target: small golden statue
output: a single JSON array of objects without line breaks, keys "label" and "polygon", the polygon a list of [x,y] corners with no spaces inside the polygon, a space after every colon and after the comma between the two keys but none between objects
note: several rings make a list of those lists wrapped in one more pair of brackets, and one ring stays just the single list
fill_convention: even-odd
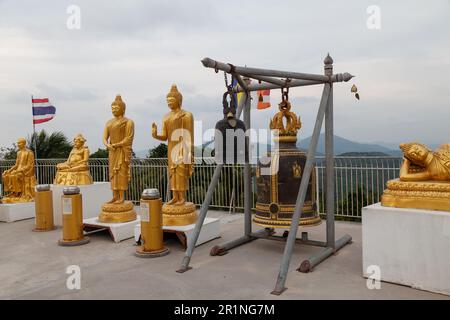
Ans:
[{"label": "small golden statue", "polygon": [[74,146],[70,153],[67,161],[63,163],[57,164],[57,172],[54,180],[54,184],[61,185],[73,186],[78,185],[85,185],[92,184],[93,180],[91,175],[89,169],[88,161],[90,152],[88,148],[85,144],[86,140],[80,133],[73,139]]},{"label": "small golden statue", "polygon": [[194,223],[197,219],[196,206],[191,202],[186,202],[186,192],[189,187],[189,179],[193,172],[194,157],[193,154],[194,150],[193,145],[194,138],[193,123],[194,121],[192,113],[182,109],[182,95],[178,90],[176,85],[172,85],[170,92],[167,95],[167,105],[172,110],[163,117],[162,135],[157,135],[157,126],[154,122],[152,125],[152,137],[161,141],[168,141],[168,159],[169,181],[172,192],[172,199],[164,205],[162,209],[163,215],[163,225],[186,225]]},{"label": "small golden statue", "polygon": [[[271,130],[275,130],[274,133],[275,137],[275,141],[286,142],[292,142],[297,140],[297,133],[301,126],[301,120],[294,112],[290,111],[291,107],[291,103],[286,99],[283,98],[279,105],[279,112],[274,115],[270,122],[269,126]],[[286,126],[283,122],[283,119],[286,119]]]},{"label": "small golden statue", "polygon": [[450,211],[450,144],[444,144],[434,151],[429,150],[425,145],[417,142],[400,144],[400,148],[404,154],[404,160],[400,170],[400,175],[399,179],[391,180],[387,182],[387,188],[382,195],[381,204],[385,206],[437,210]]},{"label": "small golden statue", "polygon": [[2,173],[2,177],[4,189],[5,192],[11,192],[2,198],[2,203],[15,203],[30,202],[34,201],[35,187],[36,183],[35,172],[35,160],[33,152],[26,148],[26,140],[23,138],[19,138],[17,142],[18,149],[15,165],[9,169]]},{"label": "small golden statue", "polygon": [[124,116],[126,107],[125,103],[122,100],[120,95],[117,95],[114,102],[112,102],[111,107],[114,118],[108,121],[104,129],[103,142],[109,152],[108,158],[109,162],[109,177],[113,194],[113,198],[102,206],[102,211],[99,217],[100,222],[109,222],[118,223],[136,220],[136,214],[134,210],[134,204],[130,201],[125,201],[124,193],[128,189],[128,185],[130,180],[130,165],[132,153],[132,146],[134,135],[134,122]]}]

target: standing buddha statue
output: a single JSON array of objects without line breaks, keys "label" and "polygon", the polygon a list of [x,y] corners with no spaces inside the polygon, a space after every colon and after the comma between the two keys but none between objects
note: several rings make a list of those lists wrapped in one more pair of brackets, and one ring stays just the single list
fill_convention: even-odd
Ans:
[{"label": "standing buddha statue", "polygon": [[157,126],[154,122],[152,125],[152,135],[155,139],[168,142],[168,160],[169,182],[172,193],[172,199],[163,205],[163,225],[186,225],[194,223],[197,219],[196,207],[193,203],[186,201],[186,192],[189,187],[189,179],[193,172],[194,158],[193,153],[194,149],[193,144],[194,139],[193,124],[194,121],[192,113],[182,109],[182,95],[178,90],[176,85],[172,85],[170,92],[167,95],[167,104],[171,111],[164,116],[162,126],[162,134],[158,136]]},{"label": "standing buddha statue", "polygon": [[103,142],[108,150],[109,170],[109,177],[113,194],[113,198],[102,206],[102,211],[99,217],[100,222],[124,222],[136,220],[136,214],[134,210],[134,204],[130,201],[125,201],[125,191],[127,190],[130,179],[130,165],[132,153],[132,146],[134,135],[134,122],[124,116],[126,107],[125,103],[122,100],[120,95],[117,95],[111,106],[113,118],[107,122],[104,131]]}]

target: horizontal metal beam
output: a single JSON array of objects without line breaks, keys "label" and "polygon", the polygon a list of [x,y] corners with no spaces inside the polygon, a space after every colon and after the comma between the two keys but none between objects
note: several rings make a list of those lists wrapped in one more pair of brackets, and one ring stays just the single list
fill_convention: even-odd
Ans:
[{"label": "horizontal metal beam", "polygon": [[[329,76],[317,74],[313,74],[293,72],[264,69],[236,66],[229,64],[221,62],[209,58],[205,58],[200,62],[206,67],[227,72],[228,73],[234,73],[242,75],[248,75],[249,77],[258,76],[264,76],[284,78],[294,79],[315,81],[319,81],[319,83],[330,82],[335,82],[346,81],[350,80],[353,76],[347,73],[334,75],[330,78]],[[336,81],[331,80],[335,76]],[[337,80],[340,78],[342,80]]]},{"label": "horizontal metal beam", "polygon": [[[264,82],[264,83],[251,84],[247,86],[247,90],[250,92],[261,90],[267,90],[284,88],[288,88],[306,86],[322,84],[325,83],[321,81],[299,80],[292,80],[288,82],[285,82],[281,80],[282,84],[268,83]],[[235,92],[241,92],[245,91],[241,88],[239,87],[232,90]],[[253,76],[253,78],[259,80],[257,76]]]}]

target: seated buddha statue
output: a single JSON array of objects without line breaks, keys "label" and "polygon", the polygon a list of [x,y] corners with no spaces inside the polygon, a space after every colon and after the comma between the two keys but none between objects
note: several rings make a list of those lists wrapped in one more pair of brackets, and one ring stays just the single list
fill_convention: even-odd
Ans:
[{"label": "seated buddha statue", "polygon": [[17,142],[18,149],[15,165],[9,169],[3,172],[2,176],[4,192],[10,192],[2,198],[2,203],[17,203],[34,201],[35,187],[36,183],[35,172],[35,160],[33,152],[26,148],[26,140],[23,138],[19,138]]},{"label": "seated buddha statue", "polygon": [[404,155],[403,163],[400,169],[399,179],[391,180],[387,182],[387,190],[385,190],[381,200],[381,205],[387,206],[450,211],[450,143],[442,145],[433,152],[423,144],[416,142],[403,143],[399,146]]},{"label": "seated buddha statue", "polygon": [[54,184],[63,185],[83,185],[92,184],[93,180],[90,173],[88,164],[89,154],[90,154],[89,149],[85,145],[86,139],[80,134],[73,139],[74,146],[70,153],[68,158],[66,162],[57,165],[57,171],[56,176],[54,180]]}]

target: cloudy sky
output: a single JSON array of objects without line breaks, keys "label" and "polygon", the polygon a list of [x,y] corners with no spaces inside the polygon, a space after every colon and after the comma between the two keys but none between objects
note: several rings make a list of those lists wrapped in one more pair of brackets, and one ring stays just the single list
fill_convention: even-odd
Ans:
[{"label": "cloudy sky", "polygon": [[[136,128],[134,150],[145,150],[158,144],[151,136],[151,122],[156,121],[160,125],[162,117],[167,111],[165,96],[173,82],[184,95],[184,108],[194,113],[195,119],[200,121],[196,131],[196,144],[200,143],[203,130],[210,129],[221,116],[221,97],[224,90],[223,76],[203,67],[200,62],[203,56],[239,65],[323,74],[323,60],[328,51],[333,58],[335,72],[349,72],[357,76],[349,82],[335,85],[335,131],[337,135],[359,142],[382,142],[396,144],[402,141],[417,140],[432,144],[450,141],[450,1],[293,1],[126,1],[0,0],[0,146],[10,146],[18,137],[29,135],[32,131],[30,96],[48,97],[58,110],[54,121],[36,127],[51,131],[62,130],[71,138],[80,132],[84,134],[92,151],[101,146],[101,138],[104,124],[111,117],[110,106],[116,93],[120,93],[127,105],[127,116],[135,121]],[[302,116],[303,128],[299,135],[300,139],[311,134],[322,88],[317,86],[292,89],[290,95],[295,111]],[[255,128],[266,128],[275,108],[251,111]],[[77,5],[81,11],[80,29],[67,29],[67,7]],[[369,29],[367,7],[377,5],[380,10],[380,29]],[[358,87],[362,99],[358,102],[349,91],[354,82]],[[279,92],[272,92],[272,104],[279,102]]]}]

